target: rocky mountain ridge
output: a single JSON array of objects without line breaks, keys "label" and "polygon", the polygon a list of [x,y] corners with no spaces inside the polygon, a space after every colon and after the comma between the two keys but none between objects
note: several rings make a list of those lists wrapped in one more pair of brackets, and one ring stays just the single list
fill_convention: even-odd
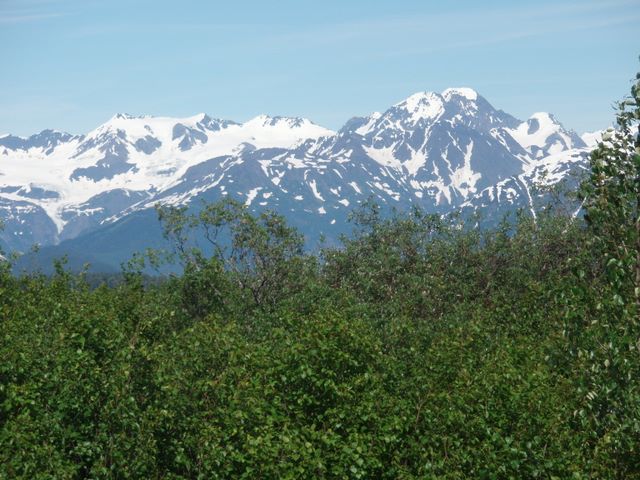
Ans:
[{"label": "rocky mountain ridge", "polygon": [[43,246],[65,244],[86,235],[108,235],[119,222],[136,229],[133,218],[153,216],[155,204],[197,204],[199,200],[213,201],[228,195],[239,199],[254,210],[273,209],[283,214],[313,242],[321,235],[332,239],[345,230],[348,213],[368,197],[385,206],[403,209],[415,204],[428,211],[444,213],[460,209],[500,212],[521,206],[535,213],[533,185],[539,183],[553,184],[586,165],[587,154],[598,134],[577,135],[548,113],[536,113],[523,122],[495,107],[470,88],[451,88],[439,93],[421,91],[379,113],[351,118],[337,133],[302,118],[259,116],[243,123],[213,118],[204,113],[183,119],[119,114],[84,136],[48,130],[27,138],[6,135],[0,138],[0,214],[5,226],[0,238],[6,250],[26,251],[34,242]]}]

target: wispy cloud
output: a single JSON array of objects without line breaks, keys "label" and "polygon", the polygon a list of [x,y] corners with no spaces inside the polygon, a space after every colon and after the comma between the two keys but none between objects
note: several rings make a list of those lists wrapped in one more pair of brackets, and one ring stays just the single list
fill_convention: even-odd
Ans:
[{"label": "wispy cloud", "polygon": [[378,58],[410,56],[451,50],[480,48],[493,45],[506,44],[533,38],[548,38],[553,35],[567,34],[587,30],[604,29],[622,25],[637,24],[640,20],[640,15],[622,16],[582,21],[566,21],[561,24],[547,24],[525,28],[513,32],[503,31],[493,34],[466,40],[445,39],[436,43],[421,47],[397,49],[389,52],[380,52],[371,55]]},{"label": "wispy cloud", "polygon": [[46,0],[22,0],[19,2],[10,0],[0,3],[0,24],[15,24],[37,22],[48,20],[61,17],[68,15],[68,8],[65,8],[65,2]]},{"label": "wispy cloud", "polygon": [[15,24],[22,23],[35,22],[64,16],[67,14],[61,13],[54,13],[32,14],[24,14],[20,15],[12,14],[6,14],[0,13],[0,24]]},{"label": "wispy cloud", "polygon": [[[519,39],[546,35],[556,33],[606,27],[631,23],[637,21],[638,15],[629,15],[629,7],[639,7],[638,0],[613,0],[607,2],[591,1],[540,6],[516,5],[506,8],[482,7],[460,11],[451,10],[439,13],[406,16],[400,15],[393,17],[356,19],[298,30],[286,31],[276,34],[267,35],[263,47],[288,48],[300,48],[376,42],[379,54],[384,55],[385,47],[391,47],[395,52],[428,51],[503,43]],[[415,39],[420,39],[422,44],[432,43],[421,48],[411,49]],[[402,43],[402,49],[395,48]],[[465,41],[471,37],[473,41]]]}]

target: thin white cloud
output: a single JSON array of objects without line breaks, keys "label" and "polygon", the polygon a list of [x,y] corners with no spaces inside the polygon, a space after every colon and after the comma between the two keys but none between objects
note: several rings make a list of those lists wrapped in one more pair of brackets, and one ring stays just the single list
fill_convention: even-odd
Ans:
[{"label": "thin white cloud", "polygon": [[23,15],[7,14],[9,15],[0,13],[0,24],[12,24],[34,22],[65,16],[65,14],[61,13],[54,13],[32,14]]},{"label": "thin white cloud", "polygon": [[69,2],[62,0],[24,0],[16,1],[9,0],[0,3],[0,24],[15,24],[37,22],[62,17],[68,15],[68,6]]},{"label": "thin white cloud", "polygon": [[[580,30],[618,25],[635,21],[637,16],[623,13],[625,7],[639,7],[638,0],[617,0],[619,1],[566,3],[533,7],[529,5],[497,8],[477,8],[407,16],[401,15],[393,17],[360,19],[322,25],[301,30],[286,30],[281,33],[265,35],[265,42],[261,47],[288,48],[302,48],[338,45],[350,42],[374,42],[380,53],[388,46],[396,47],[398,41],[420,38],[423,42],[437,40],[437,45],[424,50],[462,47],[500,43],[516,39],[570,30]],[[408,45],[403,45],[402,52],[412,50]],[[467,42],[464,38],[474,37],[474,42]]]},{"label": "thin white cloud", "polygon": [[422,47],[398,49],[386,52],[372,52],[368,58],[384,58],[410,56],[458,49],[475,48],[514,42],[519,40],[581,31],[601,29],[630,24],[637,24],[640,20],[640,15],[633,16],[620,16],[587,21],[567,21],[561,24],[547,24],[530,28],[525,28],[515,32],[500,32],[494,35],[490,35],[462,41],[451,39],[444,39],[436,43]]}]

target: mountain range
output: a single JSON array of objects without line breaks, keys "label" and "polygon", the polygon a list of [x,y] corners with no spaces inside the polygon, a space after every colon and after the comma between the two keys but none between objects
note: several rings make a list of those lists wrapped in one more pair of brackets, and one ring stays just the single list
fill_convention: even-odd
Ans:
[{"label": "mountain range", "polygon": [[12,135],[0,136],[0,217],[5,227],[0,233],[0,246],[6,251],[27,252],[35,243],[41,246],[39,262],[66,254],[73,263],[91,262],[97,270],[114,270],[134,252],[163,244],[154,206],[161,204],[198,206],[202,200],[213,201],[228,196],[241,200],[252,210],[274,209],[283,215],[304,234],[309,248],[316,248],[321,237],[330,242],[349,229],[347,219],[352,209],[370,197],[384,208],[409,209],[413,204],[433,213],[478,212],[491,219],[521,207],[535,215],[540,193],[537,185],[552,185],[586,167],[588,153],[599,137],[598,133],[579,135],[565,127],[550,113],[536,113],[524,122],[495,107],[471,88],[450,88],[440,93],[419,92],[381,112],[351,119],[336,132],[303,118],[258,116],[242,124],[201,114],[186,118],[117,115],[86,135],[74,135],[49,129],[26,138]]}]

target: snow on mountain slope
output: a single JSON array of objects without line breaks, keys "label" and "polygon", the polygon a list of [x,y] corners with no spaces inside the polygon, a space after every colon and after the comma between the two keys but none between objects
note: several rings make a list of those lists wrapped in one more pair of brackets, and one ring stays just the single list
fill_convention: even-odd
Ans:
[{"label": "snow on mountain slope", "polygon": [[448,88],[442,92],[442,96],[448,101],[455,96],[462,97],[468,100],[473,101],[477,100],[478,96],[477,92],[471,88],[465,87],[460,88]]},{"label": "snow on mountain slope", "polygon": [[494,107],[473,88],[448,88],[441,93],[419,92],[382,111],[349,120],[337,133],[300,118],[258,116],[244,123],[212,118],[204,114],[181,118],[117,115],[83,137],[48,130],[27,138],[11,136],[0,137],[0,212],[9,226],[0,236],[7,246],[23,250],[33,243],[54,244],[150,211],[156,203],[193,204],[200,199],[211,201],[228,195],[240,199],[252,209],[273,208],[284,214],[311,237],[343,230],[349,211],[370,196],[383,205],[402,209],[416,204],[427,210],[442,213],[461,208],[491,208],[495,210],[533,204],[532,186],[538,182],[555,183],[584,163],[592,137],[581,138],[561,125],[551,114],[537,113],[524,122]]},{"label": "snow on mountain slope", "polygon": [[[532,141],[527,136],[518,143],[510,133],[526,124],[495,108],[473,90],[467,88],[449,89],[442,93],[420,92],[394,105],[384,112],[361,118],[353,118],[335,135],[307,141],[296,148],[236,152],[232,155],[213,159],[191,170],[169,189],[161,190],[122,215],[148,208],[157,203],[184,204],[200,197],[217,198],[230,194],[243,199],[247,205],[280,209],[293,197],[296,208],[304,205],[303,211],[324,215],[340,209],[348,209],[370,196],[382,204],[403,207],[416,203],[430,210],[444,211],[461,205],[513,178],[522,177],[524,184],[520,190],[528,196],[527,186],[533,178],[531,172],[549,171],[546,181],[552,183],[570,162],[558,154],[537,159],[529,153],[536,140],[543,145],[554,145],[542,132]],[[564,145],[580,144],[553,119],[553,126],[546,129],[548,136],[563,134]]]},{"label": "snow on mountain slope", "polygon": [[598,130],[591,132],[586,132],[580,136],[587,147],[593,148],[597,146],[598,142],[600,142],[602,138],[602,134],[604,133],[604,130]]},{"label": "snow on mountain slope", "polygon": [[[469,88],[450,88],[441,93],[421,92],[411,96],[382,113],[376,113],[369,117],[350,121],[341,131],[362,135],[361,145],[365,153],[381,165],[395,170],[414,181],[416,197],[431,198],[438,204],[454,204],[480,188],[493,183],[502,176],[518,174],[529,160],[529,153],[509,135],[510,130],[517,127],[521,122],[504,112],[497,110],[475,91]],[[485,161],[490,155],[495,159],[492,163]]]},{"label": "snow on mountain slope", "polygon": [[[480,214],[482,224],[490,225],[499,222],[506,215],[513,214],[516,210],[521,209],[528,212],[535,217],[538,211],[545,208],[548,202],[564,198],[564,188],[575,189],[588,167],[589,147],[585,148],[575,148],[550,155],[529,165],[521,175],[510,177],[482,190],[468,198],[461,206],[461,210],[465,215]],[[572,207],[571,214],[577,214],[580,207],[572,200],[565,202]],[[566,182],[563,187],[552,194],[551,193],[560,182]]]},{"label": "snow on mountain slope", "polygon": [[539,159],[547,155],[554,154],[573,148],[581,148],[586,147],[585,143],[575,132],[566,130],[551,114],[541,112],[533,114],[527,121],[522,123],[516,129],[508,129],[511,136],[524,148],[530,153],[533,158]]},{"label": "snow on mountain slope", "polygon": [[422,120],[433,120],[438,118],[444,111],[444,102],[441,96],[432,92],[421,92],[410,96],[405,100],[393,106],[393,112],[402,111],[407,112],[403,119],[408,121],[404,123],[415,124]]},{"label": "snow on mountain slope", "polygon": [[[165,117],[135,117],[124,114],[118,114],[85,136],[74,136],[48,130],[28,138],[8,136],[0,139],[0,197],[9,201],[30,203],[44,210],[54,223],[59,233],[74,216],[93,217],[105,209],[89,200],[94,196],[110,191],[137,192],[149,192],[165,188],[181,176],[188,168],[210,158],[249,148],[283,147],[290,148],[303,140],[334,133],[305,119],[296,118],[259,116],[243,124],[211,118],[204,114],[180,119]],[[33,194],[34,191],[54,192],[49,195]],[[134,201],[140,201],[140,195],[127,195]]]}]

